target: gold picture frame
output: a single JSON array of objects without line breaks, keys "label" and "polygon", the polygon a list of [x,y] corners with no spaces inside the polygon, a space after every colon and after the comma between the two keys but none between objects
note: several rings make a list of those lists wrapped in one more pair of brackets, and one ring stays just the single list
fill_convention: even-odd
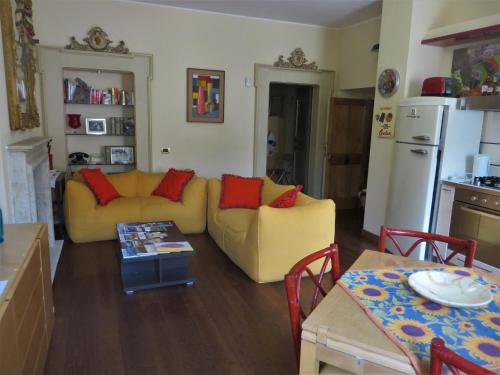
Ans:
[{"label": "gold picture frame", "polygon": [[8,107],[11,130],[21,130],[40,127],[40,120],[35,97],[36,64],[35,53],[35,45],[38,41],[34,37],[32,17],[32,0],[0,0],[0,24],[2,36]]}]

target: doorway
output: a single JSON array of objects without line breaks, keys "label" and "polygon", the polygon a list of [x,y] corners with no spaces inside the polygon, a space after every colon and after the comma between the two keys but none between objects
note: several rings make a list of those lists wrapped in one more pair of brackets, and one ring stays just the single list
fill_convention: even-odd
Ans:
[{"label": "doorway", "polygon": [[368,172],[373,106],[373,100],[336,98],[331,98],[330,122],[328,134],[327,153],[326,181],[325,196],[335,201],[337,210],[360,208],[363,203],[363,192],[366,188]]},{"label": "doorway", "polygon": [[309,70],[281,68],[267,65],[255,64],[256,105],[255,114],[254,157],[253,176],[263,176],[267,174],[267,163],[269,124],[270,87],[272,83],[279,83],[293,85],[309,86],[312,92],[308,148],[308,157],[304,162],[307,166],[306,170],[307,194],[317,198],[322,198],[324,193],[324,184],[326,140],[326,131],[328,123],[328,114],[329,102],[332,92],[335,72],[326,70]]},{"label": "doorway", "polygon": [[303,185],[303,191],[308,194],[308,174],[312,110],[313,96],[313,86],[309,85],[286,84],[280,83],[271,83],[269,90],[268,140],[266,174],[277,183],[284,184]]}]

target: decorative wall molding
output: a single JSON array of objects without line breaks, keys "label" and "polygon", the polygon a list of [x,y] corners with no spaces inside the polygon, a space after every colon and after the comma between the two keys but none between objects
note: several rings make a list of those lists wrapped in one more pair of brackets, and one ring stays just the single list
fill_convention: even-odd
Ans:
[{"label": "decorative wall molding", "polygon": [[283,55],[279,55],[278,60],[272,65],[276,67],[289,68],[309,70],[319,70],[315,62],[308,62],[307,58],[306,58],[304,53],[301,48],[295,48],[290,54],[286,62]]},{"label": "decorative wall molding", "polygon": [[105,52],[121,54],[130,54],[129,49],[125,46],[125,42],[122,40],[117,43],[119,44],[115,46],[111,46],[112,41],[108,38],[108,34],[101,28],[97,26],[90,29],[87,33],[88,36],[83,39],[83,43],[77,41],[73,35],[70,39],[70,43],[64,47],[71,50],[90,51]]}]

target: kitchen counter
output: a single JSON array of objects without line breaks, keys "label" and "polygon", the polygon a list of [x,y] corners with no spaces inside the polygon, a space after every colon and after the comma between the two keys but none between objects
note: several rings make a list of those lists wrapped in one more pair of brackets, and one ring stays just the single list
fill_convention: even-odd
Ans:
[{"label": "kitchen counter", "polygon": [[491,188],[477,186],[467,183],[459,181],[447,180],[441,180],[442,184],[444,185],[455,186],[453,187],[469,190],[496,196],[500,197],[500,190]]}]

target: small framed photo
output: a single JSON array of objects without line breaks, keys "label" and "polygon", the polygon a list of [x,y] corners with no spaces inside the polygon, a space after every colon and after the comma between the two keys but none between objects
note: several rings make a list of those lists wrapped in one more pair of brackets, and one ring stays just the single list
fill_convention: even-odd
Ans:
[{"label": "small framed photo", "polygon": [[110,164],[121,164],[126,165],[135,163],[135,153],[134,146],[108,146],[109,160]]},{"label": "small framed photo", "polygon": [[86,134],[98,135],[102,135],[107,133],[106,124],[106,119],[104,118],[86,118],[85,123],[86,121]]}]

